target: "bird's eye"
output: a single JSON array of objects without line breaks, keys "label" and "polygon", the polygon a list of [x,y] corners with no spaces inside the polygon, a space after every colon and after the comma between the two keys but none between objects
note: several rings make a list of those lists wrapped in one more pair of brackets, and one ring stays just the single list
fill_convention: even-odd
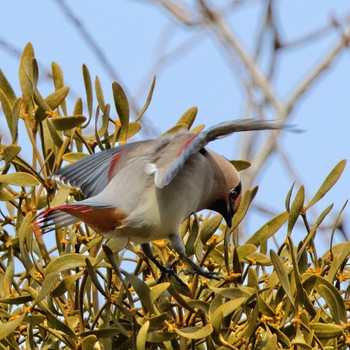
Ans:
[{"label": "bird's eye", "polygon": [[242,189],[242,186],[241,181],[235,188],[231,189],[229,193],[229,197],[231,202],[235,202],[237,198],[238,198],[241,193]]}]

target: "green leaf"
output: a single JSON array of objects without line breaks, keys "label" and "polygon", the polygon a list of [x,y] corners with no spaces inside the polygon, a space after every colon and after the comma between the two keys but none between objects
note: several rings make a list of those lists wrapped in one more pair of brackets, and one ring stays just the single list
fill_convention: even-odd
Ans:
[{"label": "green leaf", "polygon": [[37,89],[35,89],[34,94],[34,100],[38,107],[35,113],[35,120],[39,122],[40,122],[47,118],[47,116],[46,112],[51,111],[51,109],[50,107],[41,95]]},{"label": "green leaf", "polygon": [[245,330],[244,331],[244,338],[248,339],[252,337],[256,332],[258,329],[259,325],[258,321],[259,311],[258,304],[257,302],[251,312],[248,313],[247,318],[247,326]]},{"label": "green leaf", "polygon": [[296,329],[294,339],[292,340],[292,344],[295,349],[300,348],[311,350],[312,348],[311,346],[306,343],[303,333],[300,331],[300,327],[299,325],[295,327]]},{"label": "green leaf", "polygon": [[156,77],[154,77],[152,82],[151,87],[149,92],[145,103],[141,110],[138,114],[135,120],[136,123],[143,115],[147,109],[151,101],[155,85],[156,79]]},{"label": "green leaf", "polygon": [[[126,237],[119,237],[107,241],[107,243],[105,244],[112,254],[115,254],[121,251],[126,248],[127,245],[129,241],[130,240]],[[96,258],[98,262],[106,258],[106,254],[105,254],[104,250],[101,250]]]},{"label": "green leaf", "polygon": [[221,328],[221,324],[224,318],[235,311],[237,309],[243,304],[246,299],[245,297],[241,297],[224,303],[217,307],[210,317],[212,326],[213,326],[215,330],[219,331]]},{"label": "green leaf", "polygon": [[242,221],[244,218],[247,212],[252,200],[252,193],[249,189],[243,195],[240,205],[238,210],[233,217],[232,224],[230,231],[231,231],[235,230]]},{"label": "green leaf", "polygon": [[244,244],[238,247],[237,248],[237,252],[240,260],[246,257],[255,252],[256,252],[257,248],[257,247],[251,244]]},{"label": "green leaf", "polygon": [[242,261],[246,263],[250,263],[254,262],[254,264],[264,266],[269,266],[271,265],[271,261],[269,257],[264,254],[256,252],[254,252],[243,258],[242,257]]},{"label": "green leaf", "polygon": [[37,178],[30,174],[23,172],[17,172],[15,173],[0,175],[0,183],[2,183],[10,185],[21,186],[25,187],[28,186],[36,186],[40,184],[40,183]]},{"label": "green leaf", "polygon": [[120,329],[116,327],[108,327],[104,328],[86,331],[79,334],[81,337],[85,337],[89,336],[94,335],[99,338],[111,338],[119,334],[120,334]]},{"label": "green leaf", "polygon": [[[332,316],[334,322],[340,325],[341,323],[340,315],[340,311],[338,306],[338,302],[336,296],[334,295],[334,290],[329,289],[326,285],[320,284],[319,286],[319,290],[320,294],[325,300]],[[345,315],[345,320],[346,318],[346,313]],[[336,290],[335,292],[338,293]]]},{"label": "green leaf", "polygon": [[12,87],[3,73],[1,69],[0,70],[0,89],[3,91],[7,98],[10,103],[11,108],[15,102],[17,98],[14,91]]},{"label": "green leaf", "polygon": [[36,315],[27,315],[24,320],[24,322],[26,322],[30,324],[30,325],[34,327],[37,326],[42,323],[45,322],[46,318],[46,316],[42,315],[34,314]]},{"label": "green leaf", "polygon": [[33,86],[33,91],[35,90],[38,82],[39,72],[38,68],[38,64],[35,58],[34,57],[31,61],[31,72],[30,70],[32,84]]},{"label": "green leaf", "polygon": [[19,79],[23,97],[25,106],[27,111],[31,110],[33,107],[33,98],[34,86],[32,80],[32,61],[34,58],[34,50],[31,43],[28,43],[25,47],[22,54],[20,62],[19,71]]},{"label": "green leaf", "polygon": [[23,103],[23,99],[24,98],[20,97],[14,103],[12,110],[12,126],[11,133],[12,141],[14,144],[17,140],[18,136],[18,124],[19,116],[21,111],[21,107]]},{"label": "green leaf", "polygon": [[[168,290],[172,297],[176,300],[178,304],[182,306],[183,308],[192,312],[194,312],[193,308],[192,308],[188,302],[187,303],[188,298],[183,298],[181,294],[179,294],[178,290],[171,284],[168,288]],[[186,292],[182,293],[184,295],[188,297],[190,297],[190,291],[184,291]],[[185,290],[187,286],[187,289],[189,290],[188,286],[183,285],[184,288],[183,289]]]},{"label": "green leaf", "polygon": [[222,220],[222,216],[220,215],[215,215],[214,217],[205,220],[200,227],[200,231],[199,236],[203,244],[204,244],[209,240],[219,227]]},{"label": "green leaf", "polygon": [[29,294],[24,295],[20,296],[5,298],[0,298],[0,303],[2,303],[10,305],[18,305],[27,303],[33,301],[33,297]]},{"label": "green leaf", "polygon": [[13,333],[20,325],[25,317],[25,314],[23,314],[19,316],[16,315],[14,319],[1,324],[0,331],[0,339],[4,339],[5,338],[9,335]]},{"label": "green leaf", "polygon": [[196,300],[189,300],[188,303],[192,308],[199,308],[197,309],[201,310],[205,312],[208,312],[210,304],[207,302],[202,300],[198,300],[198,299]]},{"label": "green leaf", "polygon": [[162,329],[164,326],[165,321],[168,319],[168,314],[165,312],[162,313],[148,318],[149,323],[150,321],[150,325],[149,329]]},{"label": "green leaf", "polygon": [[3,150],[3,158],[5,161],[5,166],[6,166],[20,153],[21,149],[21,147],[17,145],[13,144],[12,145],[6,146]]},{"label": "green leaf", "polygon": [[39,89],[35,89],[34,94],[34,99],[39,108],[40,108],[44,111],[50,111],[51,109],[47,102],[45,100],[41,95],[38,90]]},{"label": "green leaf", "polygon": [[62,280],[51,292],[51,296],[54,297],[59,297],[65,293],[67,293],[66,292],[76,281],[78,279],[83,275],[84,271],[82,271],[71,275],[65,276]]},{"label": "green leaf", "polygon": [[[178,336],[175,332],[159,331],[152,331],[154,332],[149,332],[147,336],[147,342],[154,343],[158,343],[169,342],[172,340],[177,338]],[[172,349],[171,347],[168,349]]]},{"label": "green leaf", "polygon": [[177,123],[177,125],[183,125],[183,124],[187,125],[187,129],[190,129],[193,124],[195,119],[198,112],[198,108],[196,107],[192,107],[183,114],[180,118]]},{"label": "green leaf", "polygon": [[[53,62],[51,66],[52,70],[52,76],[56,92],[58,90],[59,90],[64,87],[64,78],[62,70],[58,63],[54,62]],[[65,116],[66,114],[67,116],[66,101],[63,99],[61,103],[58,104],[61,105],[62,110]]]},{"label": "green leaf", "polygon": [[272,263],[274,265],[274,269],[277,275],[282,287],[290,301],[293,306],[294,306],[294,302],[290,284],[287,272],[285,267],[280,257],[272,250],[270,250],[270,254]]},{"label": "green leaf", "polygon": [[136,277],[135,275],[127,273],[126,271],[123,271],[123,273],[132,286],[139,297],[142,303],[149,311],[153,310],[153,306],[151,302],[150,295],[150,289],[148,285],[143,281]]},{"label": "green leaf", "polygon": [[124,138],[128,139],[135,135],[136,134],[141,130],[142,125],[138,122],[130,122],[128,125],[128,129],[125,137],[125,133],[124,135],[121,129],[118,137],[117,140],[118,141],[122,141],[126,139]]},{"label": "green leaf", "polygon": [[[303,289],[302,284],[300,277],[300,275],[297,258],[296,249],[294,245],[290,236],[288,237],[289,245],[289,251],[292,259],[293,267],[294,278],[297,292],[295,296],[295,304],[298,309],[299,305],[301,307],[303,306],[305,297],[305,293]],[[292,212],[293,208],[291,211]]]},{"label": "green leaf", "polygon": [[78,98],[76,101],[73,111],[73,115],[83,115],[83,103],[81,98]]},{"label": "green leaf", "polygon": [[89,71],[86,65],[84,64],[82,68],[83,72],[84,83],[86,92],[87,102],[89,115],[90,117],[92,116],[93,102],[93,94],[91,78]]},{"label": "green leaf", "polygon": [[25,266],[27,274],[34,275],[34,266],[31,258],[29,254],[30,250],[31,250],[30,246],[30,239],[27,237],[32,237],[33,227],[33,212],[28,212],[24,218],[19,228],[18,233],[20,249],[21,259],[22,264]]},{"label": "green leaf", "polygon": [[165,290],[167,290],[170,285],[170,283],[169,282],[165,282],[156,285],[151,288],[150,293],[150,298],[151,304],[155,304],[156,300],[163,294]]},{"label": "green leaf", "polygon": [[230,163],[235,167],[237,171],[241,171],[246,169],[250,167],[251,165],[251,163],[247,161],[243,160],[230,160]]},{"label": "green leaf", "polygon": [[130,112],[129,111],[129,104],[125,93],[121,85],[116,82],[113,82],[112,86],[114,102],[115,102],[115,107],[118,114],[121,125],[121,135],[122,139],[125,139],[128,131],[129,121]]},{"label": "green leaf", "polygon": [[57,272],[53,272],[45,276],[45,278],[38,294],[35,300],[35,304],[37,304],[42,300],[48,296],[49,294],[53,289],[55,285],[58,280],[59,276]]},{"label": "green leaf", "polygon": [[284,332],[279,329],[275,327],[270,324],[268,324],[268,326],[270,330],[273,334],[276,334],[279,341],[280,342],[281,342],[284,347],[289,349],[291,346],[290,340],[289,339]]},{"label": "green leaf", "polygon": [[104,96],[100,81],[98,77],[99,76],[96,76],[95,81],[95,90],[98,103],[99,107],[101,111],[104,111],[105,107],[105,103]]},{"label": "green leaf", "polygon": [[[246,244],[252,244],[256,246],[257,247],[259,247],[261,242],[266,240],[277,232],[286,221],[287,220],[289,215],[287,212],[283,212],[272,219],[263,226],[250,237],[246,242]],[[265,227],[269,228],[267,229],[267,231]]]},{"label": "green leaf", "polygon": [[307,209],[309,208],[319,201],[334,185],[338,180],[342,173],[345,167],[347,162],[346,160],[342,160],[337,164],[326,178],[325,180],[309,203],[307,204],[305,208]]},{"label": "green leaf", "polygon": [[345,326],[342,326],[329,323],[319,323],[314,322],[310,323],[310,329],[314,331],[316,336],[321,339],[329,339],[338,337],[342,335],[345,329]]},{"label": "green leaf", "polygon": [[100,129],[92,135],[86,136],[84,136],[85,141],[86,140],[90,140],[94,141],[98,138],[102,138],[106,133],[108,130],[109,121],[110,115],[110,105],[108,104],[106,104],[104,109],[103,111],[102,120],[102,124]]},{"label": "green leaf", "polygon": [[162,134],[161,137],[165,135],[174,134],[182,130],[187,130],[187,124],[183,123],[185,124],[178,124],[172,127]]},{"label": "green leaf", "polygon": [[44,271],[44,275],[47,276],[52,273],[56,272],[57,273],[70,269],[74,269],[78,267],[82,267],[85,266],[85,262],[86,256],[76,253],[70,253],[63,255],[52,261],[48,264]]},{"label": "green leaf", "polygon": [[88,154],[80,152],[71,152],[64,154],[62,157],[63,160],[68,162],[70,163],[74,163],[88,156]]},{"label": "green leaf", "polygon": [[94,349],[94,345],[97,343],[98,339],[96,335],[95,334],[91,334],[83,338],[81,342],[81,346],[82,350],[89,350]]},{"label": "green leaf", "polygon": [[50,119],[50,120],[57,131],[64,131],[72,129],[76,127],[78,127],[85,122],[87,118],[83,116],[68,116],[63,118],[59,117],[55,117]]},{"label": "green leaf", "polygon": [[15,199],[17,197],[8,192],[6,192],[3,190],[1,190],[0,193],[0,201],[7,202],[8,202]]},{"label": "green leaf", "polygon": [[70,88],[68,87],[63,87],[58,89],[46,97],[45,100],[46,102],[53,111],[55,109],[64,102],[69,92]]},{"label": "green leaf", "polygon": [[205,124],[202,124],[198,125],[190,130],[191,132],[196,134],[201,132],[205,127]]},{"label": "green leaf", "polygon": [[295,183],[294,181],[290,189],[287,194],[285,202],[285,205],[287,212],[290,212],[290,205],[291,197],[295,184]]},{"label": "green leaf", "polygon": [[139,331],[137,336],[136,343],[136,349],[139,350],[145,350],[146,348],[146,343],[147,333],[149,328],[150,322],[147,320],[142,326]]},{"label": "green leaf", "polygon": [[274,311],[266,301],[265,301],[259,294],[257,298],[258,302],[259,310],[263,316],[264,315],[271,317],[275,317],[276,315]]},{"label": "green leaf", "polygon": [[[61,148],[63,144],[63,142],[62,138],[58,132],[57,132],[50,119],[48,118],[47,118],[43,121],[42,125],[43,125],[44,132],[46,132],[45,128],[46,129],[48,130],[51,138],[55,145],[59,148]],[[47,137],[46,139],[48,139]]]},{"label": "green leaf", "polygon": [[9,100],[2,89],[0,89],[0,100],[3,112],[6,118],[7,124],[10,131],[11,133],[13,126],[12,115],[12,111]]},{"label": "green leaf", "polygon": [[[73,330],[65,323],[58,318],[44,303],[44,301],[43,300],[40,304],[41,308],[46,315],[47,317],[48,322],[51,323],[50,327],[58,330],[71,337],[75,340],[77,338]],[[53,327],[51,327],[52,324]]]},{"label": "green leaf", "polygon": [[331,264],[331,267],[326,278],[329,282],[333,282],[336,277],[337,273],[341,267],[342,267],[349,257],[350,255],[350,242],[347,242],[340,256],[338,257],[334,257],[334,258]]},{"label": "green leaf", "polygon": [[182,328],[181,330],[175,328],[175,331],[178,335],[187,339],[197,340],[205,338],[211,335],[213,331],[213,328],[211,324],[207,324],[207,325],[200,327],[190,327]]},{"label": "green leaf", "polygon": [[225,298],[232,299],[236,299],[241,298],[243,297],[247,299],[248,298],[255,294],[255,289],[250,287],[242,286],[238,287],[226,288],[219,288],[208,285],[208,288],[216,294],[218,294],[224,297]]},{"label": "green leaf", "polygon": [[94,270],[94,269],[88,258],[86,258],[85,261],[86,266],[89,274],[89,276],[94,285],[97,289],[104,297],[108,298],[110,295],[108,289],[106,292],[100,283],[98,279],[98,277]]},{"label": "green leaf", "polygon": [[317,219],[316,222],[307,235],[303,240],[303,242],[302,246],[299,250],[298,252],[297,259],[299,262],[300,258],[305,250],[309,246],[310,242],[314,237],[317,229],[329,213],[333,207],[333,204],[332,204],[325,209]]},{"label": "green leaf", "polygon": [[263,350],[274,350],[278,349],[277,339],[277,335],[275,334],[273,334],[268,340],[266,344],[262,349]]},{"label": "green leaf", "polygon": [[194,247],[196,240],[198,236],[199,230],[199,225],[198,218],[195,214],[194,216],[194,218],[191,228],[190,226],[190,230],[189,235],[185,244],[186,254],[189,256],[193,255],[195,252]]},{"label": "green leaf", "polygon": [[288,225],[287,234],[290,235],[299,216],[303,207],[305,195],[304,187],[302,185],[296,195],[291,207],[289,214]]},{"label": "green leaf", "polygon": [[343,299],[339,293],[339,291],[333,284],[328,281],[328,276],[325,278],[321,276],[320,276],[307,273],[303,274],[303,278],[304,276],[303,285],[304,289],[310,291],[314,287],[320,295],[324,293],[324,289],[321,289],[320,286],[323,285],[327,287],[330,291],[336,300],[336,302],[339,312],[339,317],[342,322],[346,323],[347,319],[345,307]]}]

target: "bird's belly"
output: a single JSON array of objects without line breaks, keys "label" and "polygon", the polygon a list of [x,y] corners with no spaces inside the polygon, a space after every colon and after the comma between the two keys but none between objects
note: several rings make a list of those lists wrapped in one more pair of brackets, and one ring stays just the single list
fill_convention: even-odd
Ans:
[{"label": "bird's belly", "polygon": [[156,240],[163,239],[167,239],[170,234],[161,227],[156,225],[151,226],[147,225],[129,226],[131,225],[124,225],[119,227],[115,227],[114,229],[104,233],[104,236],[111,238],[126,237],[134,243],[139,244],[150,242]]}]

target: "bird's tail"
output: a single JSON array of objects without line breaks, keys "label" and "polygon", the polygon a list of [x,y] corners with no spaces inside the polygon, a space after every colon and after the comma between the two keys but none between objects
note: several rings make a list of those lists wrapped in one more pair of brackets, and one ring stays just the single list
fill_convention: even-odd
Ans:
[{"label": "bird's tail", "polygon": [[107,233],[117,227],[121,226],[123,221],[127,215],[123,212],[112,206],[107,204],[102,204],[93,200],[89,199],[77,203],[58,206],[48,210],[40,215],[37,219],[36,226],[46,232],[82,221],[89,225],[94,229],[98,230],[102,233]]},{"label": "bird's tail", "polygon": [[49,209],[43,213],[37,218],[35,226],[39,228],[44,232],[46,232],[76,223],[81,220],[77,217],[76,217],[71,213],[78,212],[84,213],[92,210],[89,206],[77,205],[71,204],[73,205],[63,205],[59,206]]}]

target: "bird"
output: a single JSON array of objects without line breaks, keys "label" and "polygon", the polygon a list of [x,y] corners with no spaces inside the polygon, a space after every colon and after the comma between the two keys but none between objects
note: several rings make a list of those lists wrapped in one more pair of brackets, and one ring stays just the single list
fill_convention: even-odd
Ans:
[{"label": "bird", "polygon": [[191,268],[185,272],[201,275],[207,278],[219,279],[218,272],[208,271],[198,265],[186,254],[185,247],[179,232],[180,224],[191,215],[203,209],[209,209],[222,215],[228,227],[232,226],[232,219],[239,207],[242,196],[242,186],[240,174],[229,160],[206,147],[209,142],[237,132],[280,129],[286,127],[280,122],[255,119],[238,119],[218,124],[198,133],[184,129],[149,140],[131,142],[90,155],[55,172],[52,177],[58,181],[79,188],[85,198],[81,201],[57,206],[49,209],[38,216],[36,224],[44,232],[64,227],[82,221],[101,234],[109,238],[125,237],[136,244],[140,244],[144,254],[161,270],[162,274],[169,273],[171,269],[160,263],[152,253],[150,242],[162,239],[167,239],[180,258]]}]

